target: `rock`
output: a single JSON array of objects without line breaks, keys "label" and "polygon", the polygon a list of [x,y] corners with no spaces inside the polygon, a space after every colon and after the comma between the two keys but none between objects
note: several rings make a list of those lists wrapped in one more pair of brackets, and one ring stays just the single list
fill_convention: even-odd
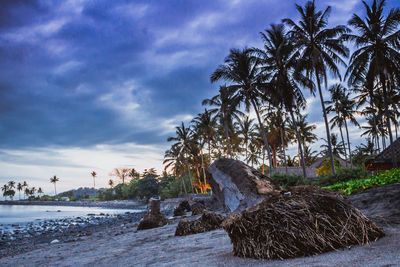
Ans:
[{"label": "rock", "polygon": [[140,222],[138,226],[137,230],[142,230],[160,227],[163,226],[168,223],[168,219],[160,213],[160,200],[155,199],[151,199],[148,205],[148,211],[147,213]]},{"label": "rock", "polygon": [[279,186],[266,176],[255,169],[238,160],[228,159],[220,159],[213,162],[207,170],[207,179],[211,186],[214,198],[219,202],[227,212],[237,212],[253,206],[259,203],[267,197],[280,194],[281,190]]},{"label": "rock", "polygon": [[189,202],[191,211],[192,211],[192,215],[196,215],[204,213],[203,212],[206,208],[204,204],[204,203],[192,201]]},{"label": "rock", "polygon": [[61,242],[57,239],[55,239],[51,241],[50,244],[53,244]]},{"label": "rock", "polygon": [[202,216],[196,220],[191,221],[187,220],[184,219],[179,222],[177,227],[176,229],[175,236],[182,236],[200,233],[209,231],[221,228],[221,225],[225,217],[219,214],[218,214],[205,210]]}]

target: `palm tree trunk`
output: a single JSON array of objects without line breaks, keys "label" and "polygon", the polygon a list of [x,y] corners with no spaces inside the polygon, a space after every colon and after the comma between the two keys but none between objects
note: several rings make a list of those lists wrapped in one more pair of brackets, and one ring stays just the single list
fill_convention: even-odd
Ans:
[{"label": "palm tree trunk", "polygon": [[224,116],[224,128],[227,142],[228,146],[228,152],[231,159],[232,157],[232,153],[230,141],[229,134],[228,123],[226,119],[225,118]]},{"label": "palm tree trunk", "polygon": [[350,157],[351,168],[353,168],[353,165],[351,151],[351,147],[349,135],[348,130],[347,121],[345,118],[345,126],[347,138],[348,147],[349,151],[349,159]]},{"label": "palm tree trunk", "polygon": [[345,156],[346,166],[347,168],[347,156],[346,147],[343,136],[342,128],[343,127],[339,126],[341,136],[343,147],[344,145],[344,152]]},{"label": "palm tree trunk", "polygon": [[261,121],[257,106],[254,100],[252,98],[251,100],[252,104],[255,112],[257,116],[258,121],[260,129],[262,133],[264,144],[267,151],[267,154],[269,162],[270,168],[269,173],[271,173],[273,166],[272,161],[271,154],[268,142],[266,136],[265,130]]},{"label": "palm tree trunk", "polygon": [[201,161],[203,173],[204,183],[204,187],[206,193],[207,191],[207,185],[206,174],[204,164],[203,154],[202,149],[200,150],[201,156]]},{"label": "palm tree trunk", "polygon": [[185,193],[186,196],[187,194],[186,184],[185,186],[183,175],[181,175],[181,178],[183,189]]},{"label": "palm tree trunk", "polygon": [[264,176],[265,172],[265,149],[263,149],[263,155],[262,160],[263,158],[262,163],[262,173]]},{"label": "palm tree trunk", "polygon": [[284,126],[283,124],[280,130],[281,139],[281,143],[283,155],[284,164],[285,168],[285,172],[287,173],[288,171],[287,167],[286,156],[284,144],[284,135],[283,130]]},{"label": "palm tree trunk", "polygon": [[193,185],[191,175],[190,169],[188,161],[188,159],[189,158],[185,157],[187,168],[188,174],[189,176],[189,180],[191,185],[192,193],[194,193]]},{"label": "palm tree trunk", "polygon": [[[389,132],[389,137],[391,147],[393,143],[393,138],[391,129],[391,125],[389,111],[389,106],[387,100],[387,94],[386,81],[383,74],[381,74],[380,77],[381,82],[383,86],[384,104],[385,108],[385,112],[386,122],[387,128]],[[392,157],[392,161],[394,169],[395,168],[397,168],[397,161],[395,152],[393,147],[392,147],[391,151]]]},{"label": "palm tree trunk", "polygon": [[328,150],[330,158],[331,166],[333,174],[337,173],[336,172],[335,167],[334,160],[331,143],[330,132],[329,127],[329,123],[327,117],[324,101],[322,93],[320,81],[319,76],[317,70],[315,77],[316,75],[318,89],[321,103],[326,130],[327,139],[328,143]]},{"label": "palm tree trunk", "polygon": [[209,160],[210,166],[212,161],[211,156],[211,141],[209,138],[208,143],[208,148]]},{"label": "palm tree trunk", "polygon": [[93,176],[94,187],[95,189],[95,178]]},{"label": "palm tree trunk", "polygon": [[292,120],[292,124],[293,124],[296,134],[298,142],[298,148],[300,152],[300,155],[303,172],[303,177],[306,178],[307,174],[306,175],[306,170],[304,156],[302,147],[301,143],[301,139],[297,126],[297,122],[295,118],[292,110],[289,111],[289,112],[291,116]]},{"label": "palm tree trunk", "polygon": [[57,195],[56,192],[56,183],[54,183],[55,197]]}]

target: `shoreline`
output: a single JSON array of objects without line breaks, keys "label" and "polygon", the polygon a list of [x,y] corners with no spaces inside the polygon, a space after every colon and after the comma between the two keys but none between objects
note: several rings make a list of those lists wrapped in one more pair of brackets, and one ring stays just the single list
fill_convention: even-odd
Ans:
[{"label": "shoreline", "polygon": [[146,208],[147,203],[143,201],[131,201],[127,200],[127,201],[122,200],[114,201],[89,201],[91,200],[85,201],[35,201],[15,200],[11,201],[7,200],[8,201],[0,201],[0,205],[27,205],[50,206],[64,206],[87,207],[96,207],[100,208],[119,209],[142,209]]}]

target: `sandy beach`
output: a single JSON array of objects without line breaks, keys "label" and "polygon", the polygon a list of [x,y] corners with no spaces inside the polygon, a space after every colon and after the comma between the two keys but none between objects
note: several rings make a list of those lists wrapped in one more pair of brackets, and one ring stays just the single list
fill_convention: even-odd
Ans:
[{"label": "sandy beach", "polygon": [[385,227],[387,236],[371,244],[323,254],[311,257],[299,258],[282,261],[270,261],[240,258],[233,256],[229,236],[222,230],[218,230],[200,234],[181,237],[175,237],[174,234],[177,222],[157,229],[135,231],[135,225],[129,225],[120,228],[120,232],[108,231],[95,233],[90,236],[82,237],[79,241],[54,244],[41,244],[34,250],[18,255],[0,258],[0,266],[131,266],[395,266],[400,264],[400,227]]},{"label": "sandy beach", "polygon": [[[377,241],[364,246],[358,246],[309,257],[303,257],[281,261],[275,260],[271,261],[240,258],[233,255],[231,242],[225,230],[219,230],[181,237],[174,237],[175,230],[180,218],[173,218],[168,225],[159,228],[141,231],[137,231],[137,220],[117,220],[113,223],[90,228],[91,231],[71,232],[69,237],[51,245],[50,241],[34,244],[26,249],[14,250],[0,258],[0,266],[143,266],[400,266],[400,222],[399,201],[400,183],[381,187],[373,188],[349,197],[353,204],[384,228],[386,236]],[[169,200],[168,210],[178,202]],[[195,220],[196,216],[191,216],[187,218]]]}]

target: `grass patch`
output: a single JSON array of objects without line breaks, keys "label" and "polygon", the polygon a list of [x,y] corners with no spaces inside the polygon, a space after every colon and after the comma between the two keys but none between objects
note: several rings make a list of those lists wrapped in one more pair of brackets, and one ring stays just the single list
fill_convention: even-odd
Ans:
[{"label": "grass patch", "polygon": [[364,179],[356,179],[345,182],[342,182],[334,184],[333,185],[324,187],[324,188],[336,191],[341,191],[345,194],[349,195],[356,192],[372,187],[385,185],[387,184],[400,183],[400,169],[391,169],[368,177]]}]

